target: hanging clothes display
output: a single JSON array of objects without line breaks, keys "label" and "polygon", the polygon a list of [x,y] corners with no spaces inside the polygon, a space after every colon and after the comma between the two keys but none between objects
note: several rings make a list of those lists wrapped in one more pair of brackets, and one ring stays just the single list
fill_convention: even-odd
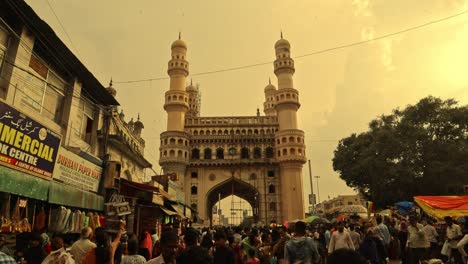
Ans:
[{"label": "hanging clothes display", "polygon": [[45,228],[46,226],[46,218],[47,216],[45,212],[44,206],[42,206],[35,216],[34,225],[34,231],[39,232]]}]

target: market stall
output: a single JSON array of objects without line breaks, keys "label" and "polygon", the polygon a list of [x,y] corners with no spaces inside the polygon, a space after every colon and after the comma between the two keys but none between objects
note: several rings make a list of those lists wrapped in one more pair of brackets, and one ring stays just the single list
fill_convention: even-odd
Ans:
[{"label": "market stall", "polygon": [[442,219],[446,216],[450,216],[455,218],[459,218],[468,215],[468,194],[463,196],[415,196],[414,200],[421,208],[425,213],[429,215],[438,219]]}]

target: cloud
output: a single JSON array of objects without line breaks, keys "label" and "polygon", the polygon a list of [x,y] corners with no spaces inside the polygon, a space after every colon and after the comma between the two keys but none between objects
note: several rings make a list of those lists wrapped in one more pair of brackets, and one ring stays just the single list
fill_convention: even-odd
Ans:
[{"label": "cloud", "polygon": [[391,39],[385,39],[380,41],[381,57],[381,61],[387,71],[391,71],[395,70],[395,65],[394,67],[392,56],[392,47],[393,43]]},{"label": "cloud", "polygon": [[370,0],[353,0],[352,6],[355,8],[354,13],[355,16],[358,16],[369,17],[373,15],[371,10],[370,7]]}]

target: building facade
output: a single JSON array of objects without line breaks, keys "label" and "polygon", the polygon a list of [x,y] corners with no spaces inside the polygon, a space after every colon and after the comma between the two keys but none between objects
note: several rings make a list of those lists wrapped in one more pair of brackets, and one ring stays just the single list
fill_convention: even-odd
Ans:
[{"label": "building facade", "polygon": [[360,195],[340,195],[336,197],[322,202],[316,205],[316,210],[319,211],[323,212],[325,214],[330,216],[339,214],[342,209],[347,206],[359,205],[364,207],[366,204],[365,202]]},{"label": "building facade", "polygon": [[[276,59],[274,63],[274,72],[277,77],[278,89],[271,82],[265,87],[264,116],[257,109],[257,115],[249,116],[206,117],[199,116],[201,105],[199,87],[192,84],[186,85],[189,72],[186,43],[179,38],[171,46],[171,59],[168,63],[168,74],[170,78],[169,90],[165,94],[165,109],[168,115],[166,131],[161,134],[160,147],[160,163],[165,173],[175,173],[178,178],[173,183],[176,187],[178,200],[183,201],[197,209],[200,217],[204,219],[213,219],[213,207],[218,200],[233,195],[243,198],[252,206],[254,220],[265,223],[304,218],[302,168],[306,160],[305,154],[304,133],[298,126],[296,113],[300,106],[298,92],[293,85],[294,62],[290,55],[290,43],[281,37],[275,44]],[[240,208],[230,208],[239,212],[224,212],[227,217],[242,213]]]}]

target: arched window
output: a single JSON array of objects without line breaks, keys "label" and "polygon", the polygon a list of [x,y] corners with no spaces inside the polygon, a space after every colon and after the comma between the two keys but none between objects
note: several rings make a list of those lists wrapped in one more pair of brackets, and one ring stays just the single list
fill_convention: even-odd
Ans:
[{"label": "arched window", "polygon": [[222,148],[218,148],[216,151],[216,159],[224,159],[224,149]]},{"label": "arched window", "polygon": [[274,151],[272,147],[267,147],[265,152],[266,158],[274,158]]},{"label": "arched window", "polygon": [[176,140],[174,138],[170,138],[170,144],[175,144]]},{"label": "arched window", "polygon": [[197,179],[198,177],[198,173],[196,172],[192,172],[191,174],[191,178]]},{"label": "arched window", "polygon": [[205,134],[203,130],[200,130],[199,134],[202,135],[204,135]]},{"label": "arched window", "polygon": [[296,155],[295,150],[296,149],[292,148],[290,150],[290,155]]},{"label": "arched window", "polygon": [[181,158],[183,154],[183,153],[180,149],[177,153],[177,157]]},{"label": "arched window", "polygon": [[276,211],[276,203],[274,202],[270,202],[269,205],[269,211]]},{"label": "arched window", "polygon": [[275,193],[275,186],[272,184],[270,184],[268,188],[268,192],[271,194]]},{"label": "arched window", "polygon": [[174,150],[170,150],[169,152],[169,156],[171,157],[175,157],[175,151]]},{"label": "arched window", "polygon": [[258,159],[261,158],[261,148],[257,147],[255,149],[254,147],[253,157],[254,159]]},{"label": "arched window", "polygon": [[287,149],[283,149],[282,152],[283,157],[284,156],[287,155]]},{"label": "arched window", "polygon": [[180,145],[183,145],[183,140],[182,139],[178,139],[178,142],[176,142]]},{"label": "arched window", "polygon": [[196,148],[192,149],[192,151],[191,158],[194,159],[200,159],[200,150],[197,148]]},{"label": "arched window", "polygon": [[204,151],[204,159],[211,159],[212,157],[212,150],[209,148],[205,148]]},{"label": "arched window", "polygon": [[196,195],[198,191],[198,190],[197,186],[192,186],[191,189],[191,193],[192,195]]},{"label": "arched window", "polygon": [[241,149],[241,159],[249,159],[249,149],[245,147]]},{"label": "arched window", "polygon": [[193,130],[193,135],[196,136],[198,136],[198,131],[196,129],[194,132]]}]

